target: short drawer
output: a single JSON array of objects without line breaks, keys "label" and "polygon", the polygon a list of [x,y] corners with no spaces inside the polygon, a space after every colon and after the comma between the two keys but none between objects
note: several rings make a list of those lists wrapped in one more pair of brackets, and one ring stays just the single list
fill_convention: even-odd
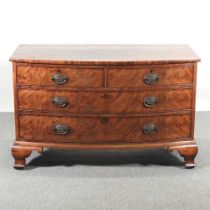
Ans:
[{"label": "short drawer", "polygon": [[43,142],[79,142],[83,143],[88,142],[137,142],[168,142],[189,139],[191,134],[191,114],[184,114],[182,115],[163,116],[143,117],[119,117],[121,118],[113,117],[102,118],[90,117],[56,117],[23,115],[19,117],[19,138],[26,141]]},{"label": "short drawer", "polygon": [[171,85],[192,84],[193,80],[193,65],[173,66],[174,65],[166,66],[168,65],[164,65],[162,66],[149,67],[135,68],[112,68],[108,69],[107,74],[107,86],[111,88],[127,88],[148,87],[154,86]]},{"label": "short drawer", "polygon": [[101,91],[83,91],[75,92],[43,90],[38,90],[18,89],[18,108],[24,110],[51,111],[63,112],[80,113],[136,113],[145,112],[143,113],[162,111],[173,110],[192,109],[192,89],[185,89],[154,91],[133,92],[129,91],[125,92],[117,91],[99,92]]},{"label": "short drawer", "polygon": [[27,66],[23,65],[23,66],[19,65],[21,66],[17,66],[17,83],[21,85],[38,85],[45,86],[68,87],[92,87],[96,88],[99,87],[103,87],[104,83],[104,73],[103,69],[99,68],[82,68],[58,67],[36,66]]}]

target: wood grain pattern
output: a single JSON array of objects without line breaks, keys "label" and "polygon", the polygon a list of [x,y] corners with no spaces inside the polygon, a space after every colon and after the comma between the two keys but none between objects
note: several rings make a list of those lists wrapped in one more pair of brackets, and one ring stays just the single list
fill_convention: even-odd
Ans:
[{"label": "wood grain pattern", "polygon": [[[189,84],[193,83],[193,65],[185,65],[178,67],[169,67],[163,65],[159,67],[151,67],[140,69],[118,68],[114,68],[108,69],[107,74],[107,87],[130,87],[128,88],[137,87],[143,87],[154,88],[158,86],[165,85]],[[151,71],[158,74],[159,75],[159,79],[155,84],[151,85],[145,83],[144,80],[144,76],[150,73]]]},{"label": "wood grain pattern", "polygon": [[[39,141],[52,142],[153,142],[176,141],[180,138],[190,138],[191,128],[190,123],[191,119],[191,115],[158,116],[160,117],[132,118],[86,118],[77,118],[57,117],[35,116],[26,116],[28,115],[19,117],[20,123],[20,134],[19,138],[22,138],[34,142]],[[53,129],[56,124],[62,124],[67,126],[73,130],[67,135],[60,135],[55,133]],[[156,134],[148,135],[143,132],[143,126],[149,123],[153,123],[157,126],[158,130]]]},{"label": "wood grain pattern", "polygon": [[[33,85],[33,84],[38,85],[49,85],[57,87],[61,86],[62,87],[102,87],[104,84],[104,77],[103,79],[104,74],[103,69],[100,68],[96,69],[85,68],[85,69],[78,68],[54,67],[49,67],[45,66],[41,67],[37,67],[28,65],[28,66],[23,65],[17,67],[17,82],[18,84]],[[51,80],[52,76],[57,73],[61,73],[63,75],[67,76],[69,79],[67,83],[62,85],[58,85],[54,82]]]},{"label": "wood grain pattern", "polygon": [[[18,109],[23,110],[51,111],[63,112],[65,114],[66,112],[75,113],[85,113],[83,114],[92,113],[139,113],[144,112],[144,113],[161,111],[174,110],[192,109],[192,89],[183,89],[163,91],[148,91],[140,92],[136,91],[131,92],[119,91],[95,92],[89,92],[83,91],[77,92],[45,90],[38,90],[18,89]],[[69,104],[65,107],[61,107],[57,106],[52,103],[52,99],[54,96],[63,97]],[[153,107],[146,107],[144,104],[144,99],[149,96],[155,96],[158,101]]]},{"label": "wood grain pattern", "polygon": [[20,45],[14,53],[10,59],[11,61],[18,62],[34,63],[67,64],[83,64],[87,65],[96,64],[110,65],[141,64],[153,64],[176,63],[180,63],[197,62],[201,60],[192,50],[189,46],[185,45]]},{"label": "wood grain pattern", "polygon": [[17,66],[15,62],[11,63],[13,64],[13,86],[14,102],[14,111],[15,127],[15,135],[16,137],[19,136],[19,118],[17,110],[18,110],[18,103],[17,88],[16,84],[17,82],[17,71],[16,73],[17,69]]},{"label": "wood grain pattern", "polygon": [[66,143],[50,142],[42,142],[44,141],[36,142],[32,142],[26,141],[23,139],[17,139],[17,141],[15,141],[15,145],[23,147],[28,147],[32,148],[34,147],[55,148],[59,149],[76,150],[126,150],[146,149],[153,148],[165,148],[169,149],[171,147],[179,147],[191,145],[195,145],[196,143],[194,139],[185,140],[181,139],[178,139],[178,141],[164,142],[135,143],[133,142],[108,142],[102,143],[104,142],[98,143],[90,143],[86,142],[80,143],[64,142]]},{"label": "wood grain pattern", "polygon": [[[15,159],[15,167],[22,169],[25,165],[25,160],[34,149],[40,151],[44,148],[87,149],[140,149],[162,147],[166,148],[170,151],[176,150],[185,158],[185,167],[190,168],[195,166],[194,159],[197,153],[197,149],[194,134],[197,63],[200,59],[188,46],[180,45],[62,45],[21,45],[10,59],[13,63],[15,114],[16,140],[12,149],[12,153]],[[146,84],[143,78],[151,72],[160,78],[153,85]],[[52,96],[62,97],[69,104],[62,108],[52,103]],[[147,96],[153,96],[158,100],[153,107],[146,107],[143,103]],[[51,79],[56,73],[64,76],[65,84],[57,84]],[[65,135],[58,134],[57,132],[66,133]],[[145,134],[148,132],[153,134]]]}]

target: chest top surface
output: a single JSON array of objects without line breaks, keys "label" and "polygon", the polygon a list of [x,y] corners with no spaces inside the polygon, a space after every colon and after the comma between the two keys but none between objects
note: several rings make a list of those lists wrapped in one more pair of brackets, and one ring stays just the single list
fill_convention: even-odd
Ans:
[{"label": "chest top surface", "polygon": [[193,51],[188,45],[19,45],[13,55],[11,56],[10,61],[17,62],[52,64],[76,64],[85,65],[92,64],[111,65],[140,64],[156,64],[179,63],[184,63],[197,62],[201,60]]}]

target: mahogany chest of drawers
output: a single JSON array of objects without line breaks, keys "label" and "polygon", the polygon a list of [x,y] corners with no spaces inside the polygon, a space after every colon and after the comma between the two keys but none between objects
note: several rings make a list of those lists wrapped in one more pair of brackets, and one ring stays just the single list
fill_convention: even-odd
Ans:
[{"label": "mahogany chest of drawers", "polygon": [[194,160],[198,149],[194,137],[195,99],[197,62],[201,59],[187,46],[183,45],[20,45],[10,59],[13,64],[16,137],[12,150],[15,161],[15,168],[23,168],[26,163],[25,159],[35,150],[41,152],[43,148],[80,149],[139,149],[163,147],[171,151],[177,150],[184,158],[186,167],[191,168],[195,166]]}]

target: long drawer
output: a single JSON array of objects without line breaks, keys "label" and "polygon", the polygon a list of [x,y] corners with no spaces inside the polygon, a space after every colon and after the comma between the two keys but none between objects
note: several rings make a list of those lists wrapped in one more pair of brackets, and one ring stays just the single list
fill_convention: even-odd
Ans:
[{"label": "long drawer", "polygon": [[57,67],[40,66],[20,65],[21,66],[17,66],[17,83],[21,85],[35,85],[48,86],[63,87],[70,88],[68,87],[77,88],[89,87],[92,88],[99,88],[104,86],[104,73],[103,68],[92,68],[88,67],[84,68]]},{"label": "long drawer", "polygon": [[38,90],[18,89],[18,108],[24,110],[52,111],[64,112],[79,113],[135,113],[146,112],[144,113],[162,111],[173,110],[192,109],[192,89],[182,89],[163,91],[149,91],[135,92],[127,91],[123,92],[119,91],[110,91],[106,92],[88,91],[71,92],[63,91]]},{"label": "long drawer", "polygon": [[24,141],[43,142],[80,142],[84,143],[93,142],[140,142],[168,142],[189,139],[191,134],[191,114],[184,114],[182,115],[161,116],[145,117],[113,117],[103,118],[89,117],[85,118],[81,117],[59,117],[39,116],[21,115],[19,118],[19,139],[24,139]]}]

